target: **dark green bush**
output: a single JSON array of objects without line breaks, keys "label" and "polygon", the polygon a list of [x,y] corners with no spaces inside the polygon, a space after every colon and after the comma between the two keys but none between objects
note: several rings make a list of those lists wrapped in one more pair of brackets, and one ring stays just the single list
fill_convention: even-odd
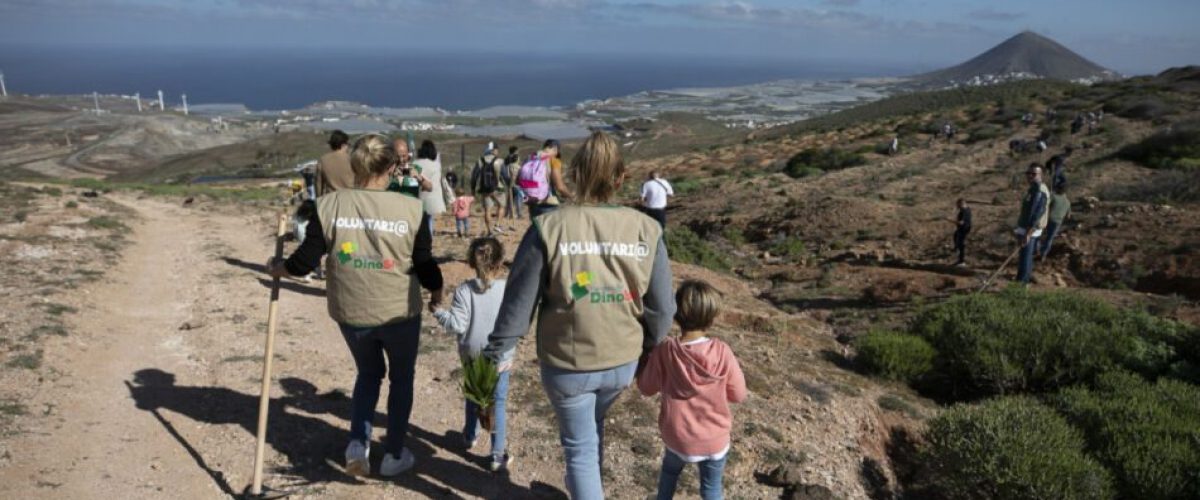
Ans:
[{"label": "dark green bush", "polygon": [[1005,132],[1004,128],[991,124],[986,124],[969,130],[967,139],[964,142],[968,144],[973,144],[985,141],[995,140],[1001,137]]},{"label": "dark green bush", "polygon": [[957,405],[931,421],[926,436],[927,443],[920,453],[919,463],[928,468],[917,489],[936,498],[967,499],[1105,499],[1114,497],[1109,472],[1093,459],[1085,455],[1083,436],[1053,410],[1027,397],[1006,397],[987,401],[978,405]]},{"label": "dark green bush", "polygon": [[855,344],[858,353],[855,361],[865,372],[888,379],[908,382],[912,382],[929,372],[933,366],[933,361],[938,352],[923,339],[913,335],[888,331],[872,331],[867,335],[858,339]]},{"label": "dark green bush", "polygon": [[1165,204],[1176,204],[1200,201],[1200,169],[1194,169],[1190,171],[1168,170],[1157,171],[1132,181],[1128,184],[1111,186],[1101,190],[1099,194],[1101,198],[1106,200],[1156,203]]},{"label": "dark green bush", "polygon": [[690,229],[684,226],[668,227],[664,238],[671,260],[684,263],[697,265],[715,270],[726,271],[730,269],[730,265],[725,255],[712,248],[708,243]]},{"label": "dark green bush", "polygon": [[1200,121],[1175,125],[1171,130],[1157,133],[1137,143],[1131,144],[1118,151],[1118,157],[1157,169],[1171,169],[1189,171],[1200,169]]},{"label": "dark green bush", "polygon": [[1124,118],[1139,120],[1151,120],[1160,119],[1178,112],[1179,103],[1169,101],[1162,96],[1144,95],[1125,95],[1109,101],[1104,104],[1105,111]]},{"label": "dark green bush", "polygon": [[1084,432],[1089,452],[1112,471],[1121,497],[1133,499],[1200,499],[1200,388],[1178,381],[1163,379],[1153,384],[1134,374],[1120,372],[1105,374],[1099,378],[1092,389],[1070,388],[1052,398],[1052,402],[1069,421]]},{"label": "dark green bush", "polygon": [[1100,374],[1122,366],[1152,376],[1181,370],[1186,361],[1178,352],[1179,338],[1191,329],[1173,322],[1152,317],[1143,312],[1121,310],[1096,300],[1068,292],[1037,293],[1015,288],[1000,293],[959,296],[922,311],[913,321],[910,332],[926,339],[938,352],[932,376],[939,382],[930,386],[954,399],[1016,393],[1043,392],[1092,380]]},{"label": "dark green bush", "polygon": [[859,154],[834,148],[817,149],[813,148],[807,148],[789,159],[785,167],[785,173],[794,178],[811,175],[808,171],[815,169],[822,171],[832,171],[866,164],[866,159]]},{"label": "dark green bush", "polygon": [[796,236],[791,236],[778,241],[772,245],[770,251],[777,256],[789,258],[798,258],[807,255],[807,248],[803,240]]}]

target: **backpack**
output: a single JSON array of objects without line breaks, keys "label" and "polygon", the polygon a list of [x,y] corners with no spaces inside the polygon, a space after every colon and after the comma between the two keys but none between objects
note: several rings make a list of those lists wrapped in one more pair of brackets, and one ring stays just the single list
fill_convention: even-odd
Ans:
[{"label": "backpack", "polygon": [[481,158],[481,167],[479,185],[480,190],[486,192],[493,192],[497,190],[498,182],[495,165],[494,167],[495,158],[490,162]]},{"label": "backpack", "polygon": [[534,153],[529,160],[522,164],[518,172],[518,185],[530,203],[539,203],[549,197],[549,185],[547,171],[550,160],[541,158],[538,153]]},{"label": "backpack", "polygon": [[500,177],[504,185],[509,186],[513,186],[512,171],[512,164],[516,163],[519,160],[515,158],[506,158],[504,164],[501,168]]}]

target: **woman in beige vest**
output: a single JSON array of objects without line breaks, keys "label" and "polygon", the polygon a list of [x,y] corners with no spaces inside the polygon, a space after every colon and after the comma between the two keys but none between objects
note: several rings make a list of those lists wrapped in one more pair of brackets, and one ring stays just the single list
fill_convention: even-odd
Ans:
[{"label": "woman in beige vest", "polygon": [[381,135],[367,135],[356,141],[350,154],[356,188],[335,191],[319,198],[316,212],[309,222],[303,244],[284,262],[271,262],[270,271],[274,277],[307,275],[327,254],[328,277],[327,290],[329,314],[338,323],[358,370],[352,398],[350,441],[345,453],[347,473],[364,476],[370,472],[369,452],[372,420],[385,373],[390,378],[385,454],[378,473],[389,477],[410,469],[416,460],[404,445],[413,401],[413,382],[421,319],[421,287],[431,291],[430,310],[442,301],[442,274],[433,256],[429,225],[420,200],[385,191],[394,168],[400,163],[394,147]]},{"label": "woman in beige vest", "polygon": [[675,308],[671,293],[672,279],[660,224],[638,211],[609,204],[625,179],[625,168],[617,143],[605,134],[595,133],[586,140],[570,165],[579,205],[568,205],[536,217],[517,250],[500,313],[484,354],[499,362],[502,371],[509,368],[517,342],[529,330],[533,313],[537,311],[537,349],[543,385],[557,415],[566,466],[566,486],[574,499],[603,499],[600,471],[603,453],[604,415],[611,404],[632,381],[640,357],[668,334]]}]

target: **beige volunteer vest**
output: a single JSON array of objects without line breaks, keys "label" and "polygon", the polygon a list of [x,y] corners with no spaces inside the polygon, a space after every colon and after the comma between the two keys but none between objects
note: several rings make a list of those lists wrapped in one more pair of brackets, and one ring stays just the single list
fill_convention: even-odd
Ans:
[{"label": "beige volunteer vest", "polygon": [[636,360],[642,351],[643,329],[639,320],[643,313],[642,298],[646,293],[662,231],[658,223],[641,213],[628,208],[600,206],[565,206],[557,210],[538,217],[534,223],[546,247],[548,279],[545,286],[538,316],[537,345],[539,359],[552,366],[575,371],[587,371],[611,368]]},{"label": "beige volunteer vest", "polygon": [[1037,229],[1042,229],[1046,228],[1048,224],[1050,211],[1049,208],[1052,197],[1051,193],[1045,183],[1040,183],[1039,188],[1040,192],[1045,196],[1046,202],[1044,209],[1039,219]]},{"label": "beige volunteer vest", "polygon": [[423,213],[421,201],[391,192],[343,189],[318,198],[318,214],[329,250],[326,262],[328,270],[327,293],[329,314],[336,322],[363,327],[383,325],[415,317],[420,314],[421,300],[419,283],[411,273],[413,248]]}]

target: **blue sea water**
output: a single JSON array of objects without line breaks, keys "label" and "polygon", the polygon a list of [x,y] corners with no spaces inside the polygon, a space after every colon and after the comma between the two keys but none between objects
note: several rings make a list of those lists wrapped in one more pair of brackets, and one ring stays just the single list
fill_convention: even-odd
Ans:
[{"label": "blue sea water", "polygon": [[161,88],[172,102],[186,92],[190,103],[242,103],[255,110],[294,109],[327,100],[347,100],[378,106],[403,107],[429,106],[460,110],[477,109],[495,105],[567,106],[585,100],[626,95],[646,90],[737,85],[788,78],[827,79],[902,74],[904,69],[839,63],[790,60],[692,58],[653,56],[451,53],[418,53],[396,49],[346,50],[280,49],[197,49],[175,48],[0,46],[0,71],[5,74],[9,92],[32,94],[140,93],[148,98]]}]

